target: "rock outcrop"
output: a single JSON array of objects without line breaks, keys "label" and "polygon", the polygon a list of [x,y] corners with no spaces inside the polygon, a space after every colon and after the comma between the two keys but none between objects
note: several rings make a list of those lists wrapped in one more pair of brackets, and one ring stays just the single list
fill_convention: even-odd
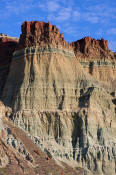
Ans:
[{"label": "rock outcrop", "polygon": [[103,39],[103,38],[100,40],[96,40],[90,37],[86,37],[73,43],[71,44],[74,49],[75,55],[76,57],[80,62],[85,70],[95,77],[97,80],[101,82],[104,87],[108,88],[113,91],[115,91],[116,83],[116,57],[114,53],[108,48],[108,41]]},{"label": "rock outcrop", "polygon": [[[85,72],[79,61],[78,56],[74,54],[72,47],[65,41],[57,28],[49,23],[37,22],[24,22],[22,26],[22,33],[16,50],[13,54],[9,74],[3,91],[2,98],[3,103],[12,109],[12,113],[9,117],[15,124],[29,134],[34,142],[51,158],[57,161],[59,160],[71,165],[75,170],[84,169],[84,174],[89,175],[97,174],[98,175],[112,175],[116,174],[116,121],[115,104],[112,97],[99,83],[94,77]],[[105,50],[110,53],[107,42],[102,39],[101,41],[95,41],[89,38],[88,37],[89,43],[93,42],[95,46],[99,46],[98,50],[103,51],[103,55],[105,55]],[[84,51],[79,45],[82,58],[86,51],[85,46]],[[97,60],[102,58],[97,53],[96,56]],[[71,45],[75,48],[74,44]]]},{"label": "rock outcrop", "polygon": [[101,60],[99,59],[103,60],[107,58],[112,59],[113,61],[114,57],[114,53],[109,50],[108,45],[108,41],[103,38],[99,40],[94,39],[90,37],[86,37],[81,39],[76,41],[77,42],[72,42],[72,44],[71,44],[74,48],[75,53],[76,57],[80,57],[77,59],[80,59],[82,57],[87,58],[91,60],[93,59],[94,61],[97,60]]},{"label": "rock outcrop", "polygon": [[10,37],[6,35],[2,34],[0,34],[0,95],[1,97],[2,90],[6,81],[9,70],[10,65],[13,53],[17,45],[18,39]]},{"label": "rock outcrop", "polygon": [[59,30],[55,25],[51,25],[48,21],[48,23],[36,21],[31,22],[27,22],[25,21],[22,25],[21,30],[22,28],[22,33],[20,37],[19,45],[18,49],[24,49],[26,47],[30,47],[34,46],[43,47],[47,45],[49,46],[51,45],[56,48],[61,47],[66,48],[64,47],[68,48],[70,47],[68,43],[64,40],[63,34],[60,34]]}]

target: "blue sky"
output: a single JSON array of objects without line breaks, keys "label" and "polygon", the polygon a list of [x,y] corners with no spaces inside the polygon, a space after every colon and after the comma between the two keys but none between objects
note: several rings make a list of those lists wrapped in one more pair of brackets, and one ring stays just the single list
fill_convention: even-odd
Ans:
[{"label": "blue sky", "polygon": [[0,33],[4,33],[13,36],[19,37],[21,32],[21,26],[22,22],[26,20],[29,21],[35,20],[49,22],[56,25],[64,35],[64,38],[69,42],[75,41],[82,38],[82,37],[89,36],[98,39],[103,37],[109,41],[109,46],[111,50],[116,51],[116,0],[0,0]]}]

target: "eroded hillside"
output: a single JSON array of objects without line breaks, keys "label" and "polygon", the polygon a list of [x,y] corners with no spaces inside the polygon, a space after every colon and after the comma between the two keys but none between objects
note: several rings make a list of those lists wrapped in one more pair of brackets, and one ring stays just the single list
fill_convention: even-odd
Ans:
[{"label": "eroded hillside", "polygon": [[[84,39],[70,45],[64,40],[63,36],[56,27],[49,23],[39,22],[24,22],[22,25],[22,33],[19,40],[12,57],[8,74],[2,94],[2,100],[6,107],[12,109],[8,117],[13,123],[11,124],[18,129],[20,128],[31,137],[32,141],[44,152],[50,157],[50,161],[55,160],[56,163],[61,165],[63,161],[65,166],[69,166],[70,172],[79,173],[78,171],[83,171],[84,174],[89,175],[97,174],[98,175],[114,175],[116,167],[116,122],[115,83],[115,73],[116,69],[114,64],[116,60],[113,52],[108,49],[108,43],[102,39],[97,41],[90,38]],[[88,68],[84,68],[81,62],[87,62],[88,66],[92,62],[96,62],[98,66],[98,73],[95,74],[94,64]],[[106,62],[110,62],[111,67],[107,67],[103,68]],[[54,172],[51,174],[56,175],[56,169],[52,165]],[[30,145],[26,145],[25,149],[30,148]],[[96,74],[100,74],[100,76],[96,78]],[[41,168],[39,174],[42,175]],[[110,86],[111,81],[114,83]],[[100,65],[102,61],[104,65]],[[16,131],[17,135],[20,131]],[[92,72],[89,71],[92,67]],[[46,172],[48,167],[47,165]]]}]

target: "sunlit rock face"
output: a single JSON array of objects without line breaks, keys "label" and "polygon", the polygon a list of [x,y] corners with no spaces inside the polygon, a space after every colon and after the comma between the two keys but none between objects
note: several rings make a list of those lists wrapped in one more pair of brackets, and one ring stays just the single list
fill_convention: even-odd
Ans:
[{"label": "sunlit rock face", "polygon": [[[64,39],[57,28],[49,23],[37,22],[24,22],[22,26],[22,33],[17,48],[13,55],[9,73],[3,92],[2,97],[4,104],[12,108],[13,113],[9,116],[17,125],[26,131],[31,134],[33,141],[43,150],[48,152],[54,159],[61,160],[75,167],[82,167],[86,170],[86,174],[109,175],[109,174],[114,175],[116,167],[116,121],[115,104],[112,102],[113,98],[97,81],[84,70],[74,53],[73,49]],[[102,41],[98,41],[99,45],[107,50],[107,42],[103,41],[104,45],[102,45]]]},{"label": "sunlit rock face", "polygon": [[59,47],[68,48],[70,47],[68,43],[64,40],[63,34],[60,34],[60,32],[58,28],[54,25],[49,24],[51,23],[39,22],[40,21],[27,22],[25,21],[22,25],[22,33],[20,37],[19,45],[18,49],[24,49],[25,47],[29,47],[36,46],[41,47],[45,46],[53,45],[53,47]]},{"label": "sunlit rock face", "polygon": [[78,59],[85,70],[86,71],[96,78],[104,87],[110,89],[111,91],[115,91],[116,87],[116,57],[114,53],[108,48],[108,41],[103,39],[103,38],[100,40],[96,40],[90,37],[86,37],[84,38],[76,41],[71,44],[74,49],[75,55],[77,59]]}]

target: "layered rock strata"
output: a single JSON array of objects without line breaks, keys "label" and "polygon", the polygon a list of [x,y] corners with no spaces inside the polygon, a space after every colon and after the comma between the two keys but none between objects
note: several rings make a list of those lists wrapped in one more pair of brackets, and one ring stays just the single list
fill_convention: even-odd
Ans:
[{"label": "layered rock strata", "polygon": [[76,58],[78,59],[85,70],[92,75],[103,84],[104,87],[110,88],[110,90],[114,91],[116,78],[116,59],[115,55],[108,47],[108,41],[103,39],[103,38],[100,40],[96,40],[90,37],[86,37],[82,39],[72,43],[71,45],[73,46]]},{"label": "layered rock strata", "polygon": [[8,117],[8,112],[9,114],[11,113],[11,109],[7,107],[5,107],[0,101],[0,174],[3,175],[17,175],[25,175],[29,174],[33,175],[37,175],[39,174],[44,175],[48,174],[49,175],[63,175],[75,175],[79,174],[79,175],[85,172],[83,169],[75,170],[65,164],[62,164],[62,167],[57,165],[48,155],[42,152],[33,142],[28,136],[30,134],[26,134],[20,129],[11,122]]},{"label": "layered rock strata", "polygon": [[6,81],[9,70],[10,65],[13,53],[17,45],[18,39],[10,37],[6,35],[2,34],[0,34],[0,95],[1,97],[2,90]]},{"label": "layered rock strata", "polygon": [[63,161],[70,164],[73,168],[81,167],[85,169],[85,174],[91,175],[95,174],[100,175],[116,174],[116,120],[115,105],[112,101],[112,97],[94,78],[84,71],[73,51],[72,46],[69,46],[67,42],[62,39],[62,36],[57,28],[48,23],[36,22],[24,22],[22,26],[22,32],[17,49],[16,50],[13,55],[9,73],[2,96],[4,104],[12,108],[13,113],[9,116],[18,126],[29,133],[36,144],[49,155],[52,159]]}]

